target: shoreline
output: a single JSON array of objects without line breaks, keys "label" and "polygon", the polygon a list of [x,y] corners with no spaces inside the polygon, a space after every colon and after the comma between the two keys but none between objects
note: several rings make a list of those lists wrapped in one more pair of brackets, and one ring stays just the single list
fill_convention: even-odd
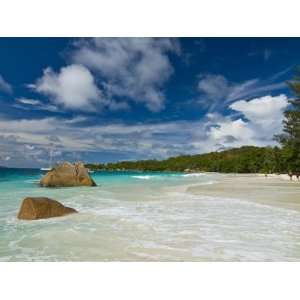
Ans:
[{"label": "shoreline", "polygon": [[240,200],[251,201],[261,204],[299,211],[300,213],[300,181],[296,180],[291,181],[287,174],[283,174],[279,175],[275,174],[268,174],[268,177],[265,177],[265,174],[233,174],[215,173],[221,175],[217,182],[212,183],[208,185],[199,184],[195,184],[185,187],[185,192],[195,195],[235,198]]},{"label": "shoreline", "polygon": [[[0,216],[2,222],[1,233],[3,237],[0,247],[0,260],[23,261],[39,260],[108,261],[263,261],[300,260],[299,246],[297,242],[299,237],[300,215],[296,208],[300,193],[300,184],[279,178],[278,176],[266,178],[261,175],[245,174],[241,175],[213,173],[192,174],[183,178],[183,174],[168,177],[152,175],[154,180],[135,179],[130,175],[124,178],[114,173],[119,180],[115,181],[109,176],[101,178],[101,174],[94,176],[103,184],[98,188],[43,189],[28,181],[28,174],[20,172],[21,176],[9,178],[10,182],[4,181],[0,182],[3,188],[0,198],[3,206]],[[72,207],[81,213],[62,218],[48,219],[30,222],[20,221],[15,217],[21,200],[26,196],[41,196],[45,196],[59,201],[68,207]],[[30,180],[38,178],[36,173]]]}]

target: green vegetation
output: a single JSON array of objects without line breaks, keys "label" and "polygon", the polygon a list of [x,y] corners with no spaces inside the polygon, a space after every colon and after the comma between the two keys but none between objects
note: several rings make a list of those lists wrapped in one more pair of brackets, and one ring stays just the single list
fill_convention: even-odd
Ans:
[{"label": "green vegetation", "polygon": [[245,146],[220,152],[213,152],[205,154],[193,155],[185,155],[162,160],[125,161],[121,162],[102,164],[87,164],[86,166],[93,170],[126,170],[159,171],[199,171],[214,172],[237,173],[279,173],[300,174],[300,67],[297,75],[292,81],[288,82],[289,86],[296,96],[290,103],[291,104],[284,114],[285,118],[283,122],[283,133],[274,137],[283,147],[263,147]]},{"label": "green vegetation", "polygon": [[284,112],[285,119],[283,123],[283,133],[275,137],[279,142],[282,146],[282,154],[286,167],[288,173],[300,173],[300,68],[299,68],[296,76],[293,80],[288,83],[291,89],[295,95],[295,99],[290,101],[290,109]]},{"label": "green vegetation", "polygon": [[267,173],[274,172],[280,173],[285,171],[284,164],[282,160],[282,151],[277,147],[273,148],[269,147],[263,147],[245,146],[240,148],[232,149],[220,152],[213,152],[205,154],[193,155],[188,155],[173,157],[163,160],[124,161],[120,162],[103,164],[88,164],[85,166],[93,170],[130,170],[153,171],[197,171],[214,172],[237,173],[256,173],[263,172]]}]

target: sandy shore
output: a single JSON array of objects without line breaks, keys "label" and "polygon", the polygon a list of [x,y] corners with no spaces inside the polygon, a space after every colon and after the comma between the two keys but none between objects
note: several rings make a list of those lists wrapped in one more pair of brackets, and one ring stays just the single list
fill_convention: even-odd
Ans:
[{"label": "sandy shore", "polygon": [[244,200],[255,201],[262,204],[270,205],[300,211],[300,182],[295,180],[290,181],[288,175],[269,175],[266,177],[262,174],[223,174],[218,178],[218,182],[208,185],[195,185],[188,187],[186,191],[189,193],[210,196],[235,198]]}]

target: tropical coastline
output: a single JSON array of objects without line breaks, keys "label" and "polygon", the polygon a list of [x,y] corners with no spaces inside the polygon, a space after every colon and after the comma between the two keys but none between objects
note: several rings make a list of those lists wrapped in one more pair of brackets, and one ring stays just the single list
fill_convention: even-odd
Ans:
[{"label": "tropical coastline", "polygon": [[[195,65],[194,74],[185,82],[183,65],[172,59],[177,41],[165,38],[140,38],[104,39],[100,38],[71,43],[68,39],[62,40],[75,56],[65,65],[60,61],[54,70],[50,66],[31,75],[24,85],[23,80],[15,86],[24,87],[15,96],[12,87],[0,73],[0,92],[14,97],[8,101],[0,101],[6,107],[0,121],[2,128],[0,156],[0,261],[300,261],[300,69],[291,77],[291,67],[274,74],[274,69],[269,70],[269,80],[251,80],[248,73],[229,79],[215,73],[215,67],[203,74],[201,58]],[[170,86],[168,98],[161,86],[173,73],[172,61],[177,63],[177,79]],[[92,65],[82,58],[82,51],[93,54]],[[229,48],[230,58],[234,49],[240,53],[242,45]],[[251,77],[261,73],[260,61]],[[252,70],[244,65],[238,72]],[[183,43],[190,43],[188,39],[182,39]],[[31,73],[31,66],[24,69]],[[277,95],[270,92],[277,88]]]},{"label": "tropical coastline", "polygon": [[[50,188],[43,188],[38,185],[44,173],[39,170],[17,170],[3,169],[6,175],[0,177],[1,224],[0,261],[167,261],[300,261],[299,241],[300,213],[297,201],[300,191],[300,184],[274,176],[267,178],[263,175],[206,173],[108,171],[96,172],[91,175],[96,183],[96,187]],[[18,220],[16,216],[22,199],[28,196],[43,196],[58,200],[67,206],[74,207],[79,213],[63,217],[31,221]]]}]

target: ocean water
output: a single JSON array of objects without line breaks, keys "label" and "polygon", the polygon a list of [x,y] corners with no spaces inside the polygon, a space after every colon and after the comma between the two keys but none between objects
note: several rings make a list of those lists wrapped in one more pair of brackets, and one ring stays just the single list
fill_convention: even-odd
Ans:
[{"label": "ocean water", "polygon": [[[300,261],[300,213],[292,210],[264,205],[242,199],[194,195],[186,192],[186,187],[193,185],[207,185],[220,181],[224,175],[212,174],[194,174],[143,172],[96,172],[91,175],[99,186],[93,187],[59,188],[55,189],[39,187],[38,182],[43,174],[40,170],[0,169],[0,261]],[[16,216],[22,200],[28,196],[46,196],[57,200],[68,206],[78,209],[79,213],[64,217],[32,221],[20,221]]]}]

